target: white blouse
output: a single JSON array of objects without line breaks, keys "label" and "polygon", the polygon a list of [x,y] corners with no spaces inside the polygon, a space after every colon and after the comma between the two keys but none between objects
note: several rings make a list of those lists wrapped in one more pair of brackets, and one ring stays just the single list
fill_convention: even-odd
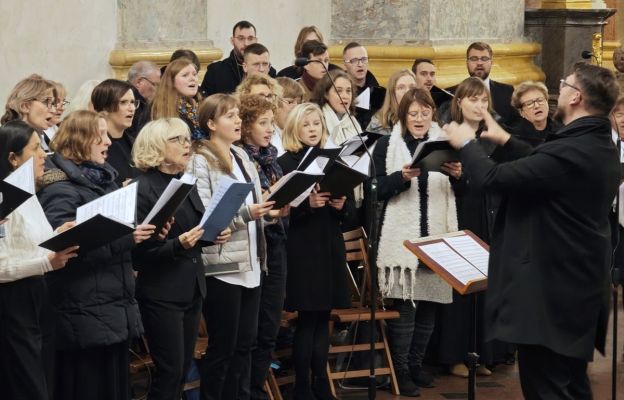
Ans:
[{"label": "white blouse", "polygon": [[37,245],[50,238],[54,233],[36,196],[32,196],[9,215],[8,220],[4,225],[6,237],[0,238],[0,283],[6,283],[33,276],[39,276],[53,269],[48,259],[50,251]]},{"label": "white blouse", "polygon": [[[247,228],[249,240],[249,250],[250,264],[252,267],[252,271],[220,275],[215,276],[215,278],[227,283],[248,288],[254,288],[260,286],[261,268],[260,261],[257,256],[258,252],[257,241],[256,220],[252,220],[247,223]],[[245,182],[245,177],[238,164],[235,160],[233,156],[232,156],[233,173],[239,181]],[[248,205],[254,204],[253,195],[251,191],[246,198],[244,202]]]}]

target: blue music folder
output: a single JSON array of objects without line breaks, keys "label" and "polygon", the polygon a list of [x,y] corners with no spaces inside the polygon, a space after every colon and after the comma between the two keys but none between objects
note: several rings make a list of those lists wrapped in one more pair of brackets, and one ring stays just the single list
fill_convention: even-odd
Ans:
[{"label": "blue music folder", "polygon": [[206,241],[214,242],[217,238],[220,232],[227,228],[235,216],[248,195],[254,187],[254,183],[241,182],[225,176],[219,179],[219,184],[216,191],[213,194],[200,223],[204,230],[201,240]]}]

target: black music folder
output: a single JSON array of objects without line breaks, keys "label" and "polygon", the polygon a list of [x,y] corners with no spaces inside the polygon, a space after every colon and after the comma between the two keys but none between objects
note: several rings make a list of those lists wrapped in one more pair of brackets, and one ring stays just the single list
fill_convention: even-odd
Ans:
[{"label": "black music folder", "polygon": [[322,157],[327,158],[330,163],[338,157],[342,151],[342,147],[328,148],[325,149],[317,147],[311,147],[304,156],[304,157],[298,166],[296,170],[302,171],[306,170],[317,158]]},{"label": "black music folder", "polygon": [[80,246],[79,252],[85,252],[102,246],[118,239],[125,235],[132,233],[135,228],[131,225],[99,214],[43,242],[38,246],[54,251],[60,251],[72,246],[76,245]]},{"label": "black music folder", "polygon": [[359,185],[369,178],[370,158],[366,153],[360,157],[354,155],[341,157],[331,164],[326,167],[324,171],[325,175],[320,183],[320,192],[330,192],[333,198],[338,198],[346,195],[350,193]]},{"label": "black music folder", "polygon": [[197,179],[191,174],[185,173],[180,179],[176,178],[172,179],[142,223],[143,224],[151,224],[155,226],[154,236],[158,235],[168,220],[173,217],[193,188]]},{"label": "black music folder", "polygon": [[440,166],[446,162],[459,162],[459,152],[453,148],[447,140],[443,139],[444,140],[433,140],[422,142],[418,145],[414,153],[412,160],[411,168],[420,168],[432,172],[442,172]]},{"label": "black music folder", "polygon": [[276,201],[272,209],[279,209],[299,198],[310,189],[323,178],[323,173],[309,173],[302,171],[295,170],[284,176],[269,195],[266,201]]}]

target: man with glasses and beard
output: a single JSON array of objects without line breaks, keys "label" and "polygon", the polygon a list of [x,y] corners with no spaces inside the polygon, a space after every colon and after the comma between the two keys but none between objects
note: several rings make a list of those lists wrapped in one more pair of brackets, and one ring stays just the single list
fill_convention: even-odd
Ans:
[{"label": "man with glasses and beard", "polygon": [[475,142],[475,132],[465,125],[451,124],[445,128],[452,145],[460,150],[460,158],[469,181],[501,196],[502,203],[494,222],[489,267],[489,278],[486,303],[486,339],[496,339],[517,344],[520,379],[525,399],[592,399],[591,387],[587,374],[587,363],[593,359],[594,347],[604,354],[609,310],[611,253],[612,249],[609,215],[619,184],[620,174],[619,156],[611,138],[609,115],[616,101],[619,90],[614,74],[608,69],[578,62],[561,82],[556,116],[564,125],[555,134],[549,135],[544,143],[534,148],[504,131],[489,114],[485,113],[487,129],[481,136],[499,145],[507,161],[496,165]]},{"label": "man with glasses and beard", "polygon": [[[241,82],[245,76],[245,72],[243,68],[244,58],[244,53],[247,46],[257,42],[256,29],[254,25],[247,21],[239,21],[234,25],[232,37],[230,39],[233,48],[228,57],[220,61],[209,64],[207,70],[200,88],[202,94],[206,97],[216,93],[232,93]],[[276,74],[275,68],[269,67],[269,75],[274,78]]]},{"label": "man with glasses and beard", "polygon": [[[501,118],[499,122],[509,126],[519,117],[518,112],[511,106],[511,99],[514,88],[510,85],[490,79],[490,74],[493,62],[493,51],[489,44],[482,42],[474,42],[469,45],[466,52],[466,64],[470,77],[474,76],[482,79],[490,91],[492,99],[492,106],[495,111]],[[446,89],[452,93],[456,91],[457,85]]]}]

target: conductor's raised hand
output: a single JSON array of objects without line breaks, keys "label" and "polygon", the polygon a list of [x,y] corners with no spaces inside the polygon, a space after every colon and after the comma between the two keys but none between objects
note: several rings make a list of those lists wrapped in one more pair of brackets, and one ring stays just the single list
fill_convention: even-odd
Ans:
[{"label": "conductor's raised hand", "polygon": [[[466,123],[459,124],[453,121],[451,123],[444,125],[443,129],[447,136],[450,144],[456,149],[460,149],[468,141],[476,138],[476,131]],[[486,111],[482,114],[488,114]]]},{"label": "conductor's raised hand", "polygon": [[330,192],[318,192],[320,187],[317,183],[315,187],[309,196],[309,202],[311,208],[320,208],[325,206],[330,199]]},{"label": "conductor's raised hand", "polygon": [[480,137],[488,140],[498,145],[504,145],[509,139],[511,137],[509,133],[504,130],[495,120],[490,113],[486,112],[484,114],[483,112],[484,120],[487,129],[482,132]]},{"label": "conductor's raised hand", "polygon": [[181,244],[185,249],[189,249],[195,246],[203,234],[205,230],[200,226],[198,226],[180,235],[178,238]]},{"label": "conductor's raised hand", "polygon": [[248,206],[250,214],[252,219],[258,219],[262,217],[270,211],[275,203],[275,201],[266,201],[262,203],[252,204]]},{"label": "conductor's raised hand", "polygon": [[138,244],[150,238],[153,234],[155,230],[155,226],[150,224],[141,224],[143,225],[138,225],[133,233],[133,239],[135,244]]},{"label": "conductor's raised hand", "polygon": [[217,244],[221,245],[226,243],[230,238],[232,233],[230,228],[227,228],[218,234],[216,241],[215,239],[214,243]]},{"label": "conductor's raised hand", "polygon": [[54,271],[62,268],[66,266],[67,262],[72,258],[77,257],[77,253],[76,252],[79,248],[79,246],[71,246],[59,252],[51,253],[47,256]]}]

